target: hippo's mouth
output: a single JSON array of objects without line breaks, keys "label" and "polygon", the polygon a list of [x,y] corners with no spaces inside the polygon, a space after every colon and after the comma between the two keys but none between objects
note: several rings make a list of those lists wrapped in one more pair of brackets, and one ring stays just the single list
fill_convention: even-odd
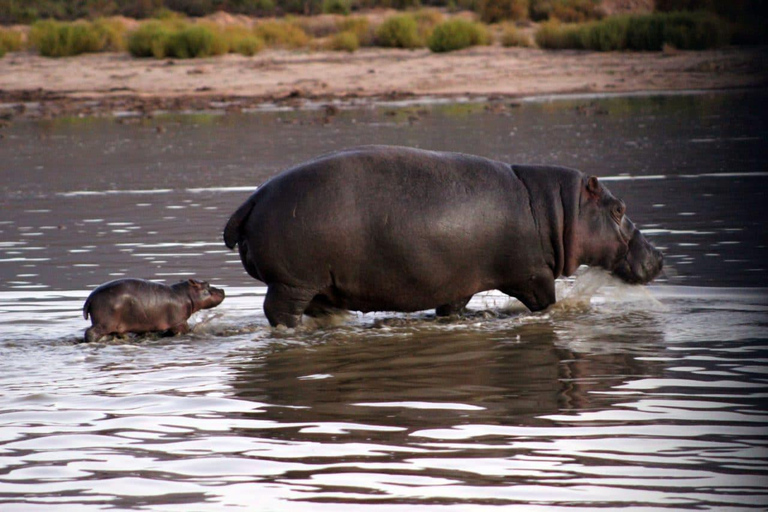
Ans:
[{"label": "hippo's mouth", "polygon": [[646,284],[654,280],[661,272],[663,264],[663,258],[660,252],[653,248],[648,255],[640,260],[636,259],[630,260],[632,254],[630,251],[614,268],[611,273],[630,285],[641,285]]},{"label": "hippo's mouth", "polygon": [[613,270],[611,273],[621,279],[622,281],[632,285],[641,285],[651,281],[653,278],[646,280],[640,275],[633,271],[632,267],[626,255]]}]

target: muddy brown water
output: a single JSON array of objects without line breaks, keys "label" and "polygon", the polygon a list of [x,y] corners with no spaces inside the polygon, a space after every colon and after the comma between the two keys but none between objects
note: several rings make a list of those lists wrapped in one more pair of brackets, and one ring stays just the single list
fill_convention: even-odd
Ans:
[{"label": "muddy brown water", "polygon": [[[357,510],[375,504],[377,510],[593,509],[762,510],[768,506],[768,204],[766,91],[608,97],[535,98],[488,109],[486,103],[385,104],[374,107],[258,111],[240,115],[202,114],[15,122],[1,131],[0,151],[0,510],[223,510]],[[326,151],[364,143],[386,143],[474,153],[510,162],[565,164],[598,175],[628,206],[628,214],[665,253],[667,272],[650,287],[627,287],[593,270],[557,284],[560,303],[544,313],[531,314],[496,291],[476,295],[465,318],[441,320],[430,313],[354,315],[294,332],[272,332],[260,310],[265,289],[246,275],[236,254],[223,247],[220,230],[233,210],[264,180],[287,167]],[[194,275],[226,288],[227,298],[219,308],[195,316],[193,334],[172,338],[129,338],[91,345],[74,344],[87,326],[79,311],[90,289],[123,275],[171,282]]]}]

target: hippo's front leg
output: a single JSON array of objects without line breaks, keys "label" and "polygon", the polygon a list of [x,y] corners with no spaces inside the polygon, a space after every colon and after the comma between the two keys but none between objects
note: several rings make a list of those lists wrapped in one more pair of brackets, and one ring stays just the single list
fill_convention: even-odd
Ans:
[{"label": "hippo's front leg", "polygon": [[436,316],[440,317],[444,317],[453,315],[457,315],[462,313],[472,297],[472,296],[460,299],[450,303],[439,306],[436,309]]},{"label": "hippo's front leg", "polygon": [[172,327],[166,331],[173,335],[186,334],[190,332],[190,328],[187,322],[185,321]]},{"label": "hippo's front leg", "polygon": [[510,288],[505,287],[499,289],[504,293],[520,300],[530,311],[535,312],[544,310],[556,302],[555,285],[555,281],[553,277],[549,272],[545,274],[540,274],[532,275],[524,285],[518,285]]}]

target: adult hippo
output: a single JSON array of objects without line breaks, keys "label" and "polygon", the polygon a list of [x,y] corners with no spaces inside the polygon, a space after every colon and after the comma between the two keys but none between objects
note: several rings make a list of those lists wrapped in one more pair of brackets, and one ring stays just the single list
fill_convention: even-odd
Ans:
[{"label": "adult hippo", "polygon": [[592,176],[588,177],[576,170],[552,166],[513,165],[465,154],[427,151],[403,147],[366,146],[328,154],[283,172],[266,182],[239,207],[224,228],[224,241],[231,250],[237,245],[246,271],[269,286],[263,308],[271,325],[293,327],[300,323],[302,314],[317,316],[335,308],[363,311],[392,311],[409,312],[434,308],[439,316],[460,311],[475,293],[495,288],[520,300],[531,311],[543,310],[555,302],[555,278],[573,273],[581,264],[603,267],[629,283],[646,283],[657,277],[662,267],[662,257],[625,215],[625,205]]}]

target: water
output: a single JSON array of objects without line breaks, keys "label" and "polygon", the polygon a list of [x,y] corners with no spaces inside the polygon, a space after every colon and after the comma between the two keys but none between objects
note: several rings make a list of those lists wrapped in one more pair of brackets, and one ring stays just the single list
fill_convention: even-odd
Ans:
[{"label": "water", "polygon": [[[765,92],[527,102],[501,109],[465,104],[344,109],[328,119],[324,110],[227,115],[158,116],[148,120],[75,119],[17,123],[3,130],[0,158],[0,510],[223,510],[225,506],[259,510],[355,510],[374,503],[380,511],[442,508],[454,510],[586,508],[764,510],[768,505],[768,306],[767,241]],[[531,314],[496,291],[475,296],[465,319],[437,319],[430,313],[352,315],[335,325],[287,333],[270,331],[261,309],[264,289],[246,275],[236,254],[225,249],[219,236],[226,219],[257,184],[283,168],[329,150],[369,142],[471,152],[509,161],[565,164],[596,174],[628,204],[628,214],[666,254],[667,273],[652,287],[626,287],[592,270],[558,284],[559,303],[547,312]],[[197,315],[190,336],[129,338],[91,345],[76,344],[86,326],[80,307],[91,288],[122,275],[174,281],[194,275],[225,287],[228,297],[220,307]]]}]

